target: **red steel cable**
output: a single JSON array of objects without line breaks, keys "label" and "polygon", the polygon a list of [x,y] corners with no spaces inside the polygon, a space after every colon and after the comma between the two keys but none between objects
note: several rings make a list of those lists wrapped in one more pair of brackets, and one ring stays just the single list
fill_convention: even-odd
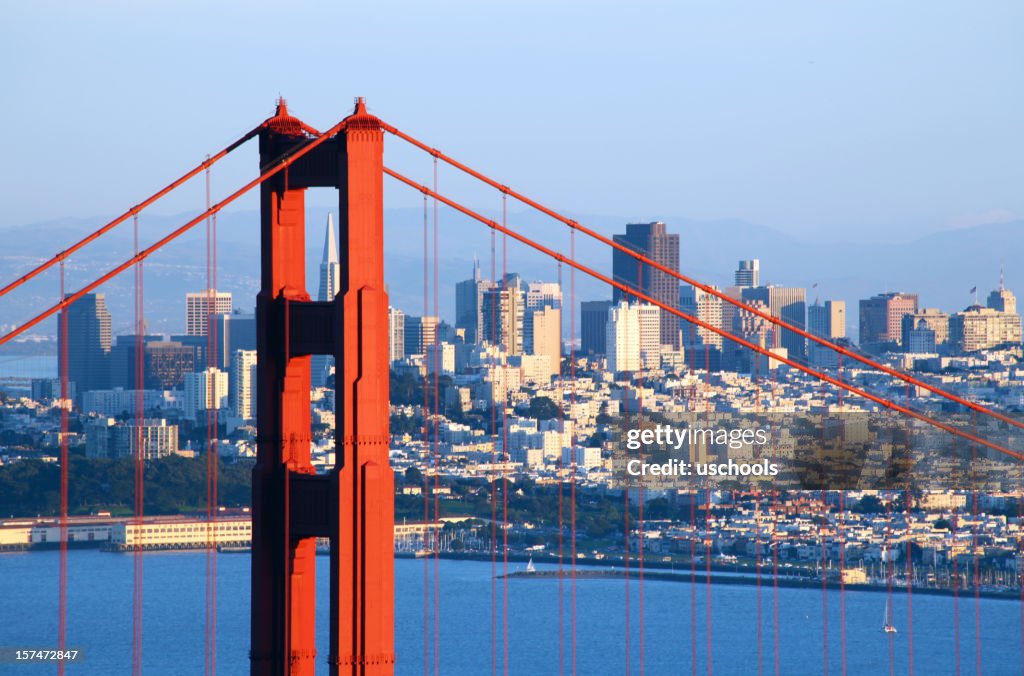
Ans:
[{"label": "red steel cable", "polygon": [[[558,432],[561,436],[562,457],[558,458],[558,674],[565,674],[565,600],[563,587],[565,546],[563,530],[565,515],[564,507],[562,503],[565,461],[565,384],[562,380],[562,328],[561,324],[562,318],[562,264],[558,262],[558,293],[559,297],[558,318],[558,416],[559,428]],[[574,453],[571,435],[569,441],[569,461]]]},{"label": "red steel cable", "polygon": [[[440,622],[439,557],[441,528],[439,495],[440,467],[439,440],[439,371],[440,367],[438,333],[440,326],[438,291],[438,242],[439,236],[438,203],[435,198],[433,205],[433,314],[435,326],[433,334],[433,354],[434,358],[433,409],[434,432],[433,455],[434,477],[434,519],[439,525],[435,530],[434,565],[434,662],[435,674],[440,674],[440,655],[439,646]],[[435,157],[433,163],[433,185],[436,193],[438,186],[438,165]]]},{"label": "red steel cable", "polygon": [[[59,369],[61,400],[60,424],[61,428],[60,455],[60,536],[58,598],[58,650],[64,650],[66,646],[67,614],[67,566],[69,450],[69,409],[71,405],[69,389],[68,358],[68,343],[69,335],[67,309],[59,315],[60,349]],[[63,300],[65,293],[65,261],[61,260],[59,265],[60,269],[60,296]],[[58,660],[58,675],[63,676],[65,672],[65,660]]]},{"label": "red steel cable", "polygon": [[[496,676],[497,672],[497,517],[497,421],[493,389],[494,385],[492,377],[491,407],[492,466],[490,475],[491,493],[491,516],[492,574],[491,578],[492,596],[491,604],[492,638],[492,674]],[[489,296],[491,305],[490,320],[490,339],[494,341],[496,330],[496,309],[497,291],[494,285],[496,278],[496,231],[490,230],[491,284]],[[483,330],[483,326],[478,326],[479,331]],[[477,342],[482,342],[479,336]]]},{"label": "red steel cable", "polygon": [[[503,669],[506,676],[509,672],[509,643],[508,636],[509,632],[508,615],[508,559],[509,555],[508,544],[508,480],[505,462],[502,469],[503,485],[502,491],[503,505],[502,525],[503,537]],[[505,226],[507,219],[507,197],[502,194],[502,277],[500,289],[503,294],[507,292],[507,250],[508,246]],[[504,386],[504,373],[502,379],[502,389],[504,397],[502,401],[502,416],[503,454],[508,460],[507,405],[507,391]],[[507,353],[509,347],[504,336],[514,334],[514,328],[507,327],[507,322],[504,317],[501,328],[501,342],[503,352]]]},{"label": "red steel cable", "polygon": [[64,308],[68,306],[135,264],[144,260],[152,254],[205,220],[208,216],[219,211],[260,184],[272,178],[344,128],[345,122],[341,121],[319,137],[311,139],[304,145],[279,159],[268,168],[264,169],[259,176],[238,189],[223,200],[215,204],[208,210],[196,216],[175,230],[139,252],[132,257],[68,296],[61,302],[56,304],[0,337],[0,345],[5,344]]},{"label": "red steel cable", "polygon": [[[424,362],[423,387],[423,440],[424,446],[423,461],[424,471],[423,475],[424,529],[422,538],[424,555],[424,674],[429,674],[430,668],[430,563],[428,540],[430,517],[430,496],[429,469],[431,465],[430,450],[430,408],[428,384],[428,376]],[[419,341],[425,349],[426,336],[425,332],[429,310],[429,231],[428,198],[425,194],[423,200],[423,311],[421,320]],[[431,535],[431,546],[436,546]]]},{"label": "red steel cable", "polygon": [[[845,592],[845,578],[844,574],[845,564],[845,491],[841,490],[839,494],[839,541],[840,613],[841,657],[841,668],[843,676],[846,676],[847,670],[846,645],[846,615]],[[837,390],[839,415],[843,416],[843,389]],[[843,371],[842,355],[838,355],[837,377],[841,380]],[[845,425],[840,427],[841,448],[845,446]]]},{"label": "red steel cable", "polygon": [[[827,676],[829,663],[828,658],[828,624],[827,601],[827,547],[826,543],[827,533],[826,525],[828,517],[828,512],[826,491],[822,489],[821,494],[821,521],[819,525],[819,534],[821,545],[822,602],[823,674]],[[824,425],[822,429],[824,433]]]},{"label": "red steel cable", "polygon": [[218,161],[237,148],[255,136],[261,128],[257,127],[247,133],[214,155],[208,156],[206,160],[190,170],[174,181],[142,201],[92,233],[38,266],[31,271],[0,289],[1,297],[32,279],[56,264],[64,261],[71,255],[145,208],[163,197]]},{"label": "red steel cable", "polygon": [[631,289],[625,285],[589,267],[569,259],[565,255],[538,243],[496,222],[485,217],[449,198],[443,196],[385,166],[384,173],[403,183],[432,197],[466,215],[540,252],[570,265],[596,279],[637,297],[666,311],[755,351],[775,361],[792,367],[816,378],[840,387],[890,410],[912,417],[949,433],[966,439],[1019,460],[1024,460],[1024,453],[1017,452],[971,434],[963,432],[956,428],[856,387],[787,357],[773,353],[769,350],[728,332],[721,328],[685,313],[657,299]]},{"label": "red steel cable", "polygon": [[[572,675],[576,676],[577,671],[576,664],[576,563],[577,559],[576,546],[576,494],[577,464],[574,452],[572,459],[571,508],[571,553],[572,557],[571,568],[571,631],[572,653]],[[570,329],[571,333],[570,350],[570,366],[571,398],[574,422],[575,420],[576,388],[575,377],[576,360],[575,343],[575,268],[570,267]],[[575,260],[575,231],[570,231],[570,255]],[[575,437],[575,421],[573,432]]]},{"label": "red steel cable", "polygon": [[[908,643],[908,673],[913,676],[914,670],[913,616],[913,583],[912,538],[911,492],[909,486],[905,489],[904,497],[905,501],[905,515],[906,523],[905,527],[906,539],[905,545],[906,557],[906,579]],[[907,420],[905,430],[906,451],[909,458],[911,451],[911,428],[909,420]],[[905,395],[907,406],[910,402],[910,390],[908,384]]]},{"label": "red steel cable", "polygon": [[[629,676],[631,664],[630,601],[630,581],[629,558],[630,551],[629,540],[630,531],[629,514],[629,488],[627,480],[623,488],[623,495],[624,509],[623,513],[624,537],[624,552],[623,557],[625,594],[624,599],[624,631],[625,675]],[[628,386],[628,381],[622,390],[623,418],[626,422],[627,429],[629,427]]]},{"label": "red steel cable", "polygon": [[[644,500],[643,485],[643,476],[638,482],[638,513],[637,517],[638,529],[638,606],[639,652],[639,669],[641,676],[645,673],[644,651],[645,647],[644,608],[644,536],[643,513]],[[642,422],[643,398],[643,388],[644,384],[643,369],[647,366],[641,362],[641,368],[638,385],[637,416],[638,422]],[[638,288],[643,288],[643,268],[642,263],[638,262]]]},{"label": "red steel cable", "polygon": [[[708,676],[712,674],[713,657],[712,640],[712,600],[711,577],[712,540],[711,536],[712,522],[711,486],[709,482],[706,487],[705,538],[705,566],[706,570],[705,579],[706,641],[707,659],[706,664]],[[705,404],[705,416],[710,416],[710,346],[705,342],[705,362],[704,366],[705,378],[704,400]]]},{"label": "red steel cable", "polygon": [[960,574],[958,568],[958,562],[959,554],[957,545],[958,537],[958,516],[959,508],[954,506],[952,517],[953,517],[952,532],[952,545],[953,559],[952,563],[954,610],[953,614],[954,628],[955,668],[955,675],[960,676],[961,668],[960,640],[959,591]]},{"label": "red steel cable", "polygon": [[451,157],[386,123],[382,123],[382,128],[389,133],[444,161],[450,165],[556,220],[628,255],[658,270],[735,306],[796,334],[898,379],[925,389],[932,393],[1011,425],[1024,429],[1024,422],[1016,420],[922,381],[909,374],[897,370],[813,334],[800,327],[729,296],[712,286],[705,285],[688,276],[661,264],[624,245],[620,244],[581,224],[470,168]]},{"label": "red steel cable", "polygon": [[[697,676],[697,641],[696,626],[697,622],[696,607],[696,547],[695,543],[696,535],[696,504],[698,493],[694,488],[690,501],[690,553],[691,573],[690,584],[691,618],[691,656],[692,676]],[[691,385],[689,397],[688,410],[693,411],[693,403],[696,397],[695,382],[695,326],[691,322],[690,327],[691,332],[690,351],[690,369]]]},{"label": "red steel cable", "polygon": [[[982,666],[981,643],[980,596],[980,563],[978,555],[978,496],[976,476],[972,482],[974,488],[972,492],[972,552],[974,568],[973,578],[975,619],[975,642],[976,672],[979,676],[983,673]],[[977,446],[972,443],[972,470],[977,467]],[[977,417],[976,412],[972,417],[975,435],[977,431]]]},{"label": "red steel cable", "polygon": [[[133,674],[140,674],[142,669],[143,605],[143,576],[144,490],[145,453],[143,432],[144,418],[144,401],[141,397],[144,386],[144,296],[142,263],[140,259],[134,267],[135,336],[134,373],[134,381],[136,392],[134,468],[134,480],[135,500],[134,517],[136,541],[133,551]],[[134,252],[138,256],[139,242],[138,213],[134,213],[133,220]]]},{"label": "red steel cable", "polygon": [[[886,502],[886,527],[884,540],[886,545],[883,550],[885,559],[884,563],[886,572],[887,588],[887,601],[890,617],[890,623],[892,623],[893,593],[893,569],[891,551],[891,496]],[[895,633],[887,633],[889,652],[889,666],[890,676],[894,676],[895,672],[895,660],[894,643]]]}]

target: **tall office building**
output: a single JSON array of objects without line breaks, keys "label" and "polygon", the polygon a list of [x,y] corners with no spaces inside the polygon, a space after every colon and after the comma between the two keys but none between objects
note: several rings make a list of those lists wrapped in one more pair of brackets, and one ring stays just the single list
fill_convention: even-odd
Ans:
[{"label": "tall office building", "polygon": [[986,306],[997,311],[1012,314],[1017,314],[1017,307],[1015,295],[1009,290],[1005,288],[1002,270],[1000,272],[1000,283],[999,288],[989,293]]},{"label": "tall office building", "polygon": [[651,304],[642,303],[634,305],[638,316],[640,360],[643,368],[652,369],[660,367],[661,361],[662,343],[660,338],[661,316],[661,308]]},{"label": "tall office building", "polygon": [[407,357],[411,355],[425,355],[427,346],[435,343],[437,339],[437,333],[439,322],[437,317],[433,316],[422,317],[409,315],[404,318],[404,355]]},{"label": "tall office building", "polygon": [[233,355],[232,363],[229,375],[230,395],[229,399],[231,408],[235,416],[247,420],[255,419],[256,405],[256,386],[257,352],[253,350],[237,350]]},{"label": "tall office building", "polygon": [[[827,300],[823,304],[817,300],[813,304],[807,307],[807,329],[809,333],[834,343],[845,339],[846,331],[846,308],[845,301],[835,300]],[[817,367],[837,367],[839,363],[839,355],[836,351],[816,342],[808,340],[807,345],[808,362]]]},{"label": "tall office building", "polygon": [[582,301],[580,315],[581,338],[580,349],[582,353],[593,355],[604,355],[606,351],[606,329],[608,320],[609,310],[613,305],[612,301],[606,300]]},{"label": "tall office building", "polygon": [[474,258],[473,278],[456,283],[456,306],[455,329],[463,329],[466,343],[480,343],[483,335],[482,316],[482,307],[484,294],[494,286],[493,282],[481,278],[479,261]]},{"label": "tall office building", "polygon": [[[690,285],[681,285],[680,290],[680,310],[685,313],[714,326],[723,328],[723,301],[719,297]],[[708,329],[681,319],[682,339],[682,345],[688,346],[692,343],[702,345],[722,346],[723,342],[722,336]]]},{"label": "tall office building", "polygon": [[[669,274],[640,263],[633,256],[614,248],[613,253],[613,271],[614,279],[653,298],[669,307],[677,307],[679,300],[679,280]],[[614,235],[614,242],[641,254],[672,271],[679,271],[679,235],[667,233],[666,226],[663,222],[627,224],[625,234]],[[679,317],[665,311],[660,318],[660,343],[675,348],[679,348]],[[632,296],[617,288],[613,292],[613,300],[617,302],[624,299],[631,300]]]},{"label": "tall office building", "polygon": [[[802,288],[770,286],[744,287],[741,292],[743,302],[760,301],[767,307],[772,316],[780,318],[802,329],[806,328],[806,290]],[[781,347],[786,348],[789,356],[800,359],[806,356],[806,340],[799,334],[790,330],[778,328],[772,332],[774,343],[768,346],[774,348]]]},{"label": "tall office building", "polygon": [[640,325],[640,313],[637,305],[631,305],[623,300],[609,309],[606,330],[606,345],[607,367],[610,372],[631,371],[641,370]]},{"label": "tall office building", "polygon": [[112,337],[111,316],[107,308],[104,294],[99,293],[86,294],[62,311],[62,315],[66,312],[67,332],[67,365],[63,364],[65,348],[63,332],[58,329],[58,342],[59,368],[67,368],[69,382],[75,383],[77,396],[91,390],[107,389],[110,383],[109,364]]},{"label": "tall office building", "polygon": [[759,259],[751,259],[749,260],[740,260],[734,275],[735,286],[742,287],[755,287],[760,286],[760,270]]},{"label": "tall office building", "polygon": [[[136,351],[138,336],[129,334],[123,334],[115,337],[111,347],[108,361],[109,375],[109,388],[136,389]],[[143,345],[143,389],[148,389],[146,374],[146,360],[149,344],[163,339],[161,335],[143,335],[142,339]]]},{"label": "tall office building", "polygon": [[212,361],[216,365],[223,370],[229,369],[235,352],[239,350],[256,350],[256,322],[254,313],[242,313],[236,310],[229,314],[220,314],[215,317],[217,344],[214,348],[217,353]]},{"label": "tall office building", "polygon": [[184,383],[184,418],[193,419],[208,410],[219,410],[228,408],[229,396],[229,381],[227,373],[215,368],[208,368],[201,372],[187,374]]},{"label": "tall office building", "polygon": [[212,316],[220,314],[230,314],[232,310],[232,296],[230,292],[219,292],[215,290],[206,290],[198,292],[191,292],[186,294],[186,335],[193,336],[207,336],[209,324],[213,320]]},{"label": "tall office building", "polygon": [[561,308],[547,306],[528,310],[525,330],[525,353],[532,355],[548,356],[549,375],[553,376],[559,372],[561,360]]},{"label": "tall office building", "polygon": [[518,355],[523,353],[524,331],[524,295],[517,275],[507,277],[502,284],[485,292],[482,302],[482,333],[484,341],[502,346],[507,355]]},{"label": "tall office building", "polygon": [[918,294],[891,292],[877,295],[871,298],[859,300],[859,314],[860,346],[866,351],[877,353],[897,349],[902,343],[903,315],[916,313],[918,309]]},{"label": "tall office building", "polygon": [[831,340],[846,337],[846,308],[845,301],[837,300],[828,300],[823,304],[816,300],[814,304],[807,307],[807,331],[814,335]]},{"label": "tall office building", "polygon": [[[784,347],[780,347],[778,338],[778,327],[762,317],[745,310],[740,310],[734,315],[732,333],[737,336],[760,347],[780,353],[789,352]],[[776,363],[759,353],[730,341],[728,347],[728,355],[727,362],[730,368],[739,372],[764,373],[767,369],[774,368]],[[745,299],[746,304],[763,313],[770,313],[771,309],[766,301],[759,299]]]},{"label": "tall office building", "polygon": [[389,306],[388,310],[389,326],[389,361],[394,362],[403,359],[405,355],[405,316],[403,312],[396,308]]},{"label": "tall office building", "polygon": [[545,307],[562,308],[562,292],[559,284],[550,282],[532,282],[527,285],[525,296],[525,304],[527,312]]},{"label": "tall office building", "polygon": [[[319,281],[317,301],[324,302],[333,300],[339,291],[340,277],[340,268],[338,247],[336,242],[333,215],[329,213],[327,219],[322,258],[319,270]],[[324,387],[329,375],[330,369],[334,364],[334,358],[330,355],[312,355],[310,367],[311,377],[311,387]]]}]

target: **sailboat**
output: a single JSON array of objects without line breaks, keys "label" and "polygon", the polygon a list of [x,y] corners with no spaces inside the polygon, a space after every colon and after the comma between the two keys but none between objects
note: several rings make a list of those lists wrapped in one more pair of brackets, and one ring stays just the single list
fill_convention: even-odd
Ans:
[{"label": "sailboat", "polygon": [[532,554],[528,561],[526,569],[526,573],[535,573],[536,571],[532,558]]},{"label": "sailboat", "polygon": [[886,603],[883,624],[883,631],[886,633],[897,633],[897,629],[893,626],[892,621],[890,610],[890,604],[887,599]]}]

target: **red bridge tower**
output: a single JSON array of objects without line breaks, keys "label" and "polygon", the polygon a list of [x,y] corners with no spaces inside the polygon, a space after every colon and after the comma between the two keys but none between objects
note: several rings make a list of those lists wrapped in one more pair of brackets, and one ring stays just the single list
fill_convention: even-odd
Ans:
[{"label": "red bridge tower", "polygon": [[[315,662],[316,537],[330,538],[330,674],[390,674],[393,670],[393,475],[389,465],[388,306],[383,273],[383,133],[379,119],[368,114],[361,98],[342,130],[261,186],[261,289],[257,298],[258,404],[258,458],[253,475],[253,514],[251,672],[254,676],[313,675]],[[312,302],[306,289],[304,199],[306,188],[335,187],[339,192],[341,283],[334,301]],[[329,475],[315,475],[310,459],[310,355],[334,354],[336,366],[336,466]],[[290,114],[281,99],[275,116],[262,125],[259,140],[261,170],[319,134]]]}]

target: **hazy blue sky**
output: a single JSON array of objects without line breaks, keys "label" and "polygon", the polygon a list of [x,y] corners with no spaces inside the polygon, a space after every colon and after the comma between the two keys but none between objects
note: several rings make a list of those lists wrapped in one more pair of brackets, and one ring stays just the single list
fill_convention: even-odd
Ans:
[{"label": "hazy blue sky", "polygon": [[[277,93],[286,95],[294,112],[315,126],[326,127],[348,112],[355,95],[367,96],[372,112],[565,211],[649,218],[677,215],[700,219],[738,218],[797,233],[861,228],[866,236],[906,238],[919,232],[1024,216],[1024,77],[1024,2],[1010,1],[742,2],[514,2],[52,2],[5,3],[0,15],[0,61],[4,64],[0,177],[4,203],[0,226],[67,216],[117,213],[270,114]],[[254,174],[254,150],[214,175],[219,190]],[[196,206],[197,192],[159,208],[165,214]],[[396,154],[393,161],[424,177],[428,167]],[[417,196],[394,190],[392,206],[414,205]]]}]

